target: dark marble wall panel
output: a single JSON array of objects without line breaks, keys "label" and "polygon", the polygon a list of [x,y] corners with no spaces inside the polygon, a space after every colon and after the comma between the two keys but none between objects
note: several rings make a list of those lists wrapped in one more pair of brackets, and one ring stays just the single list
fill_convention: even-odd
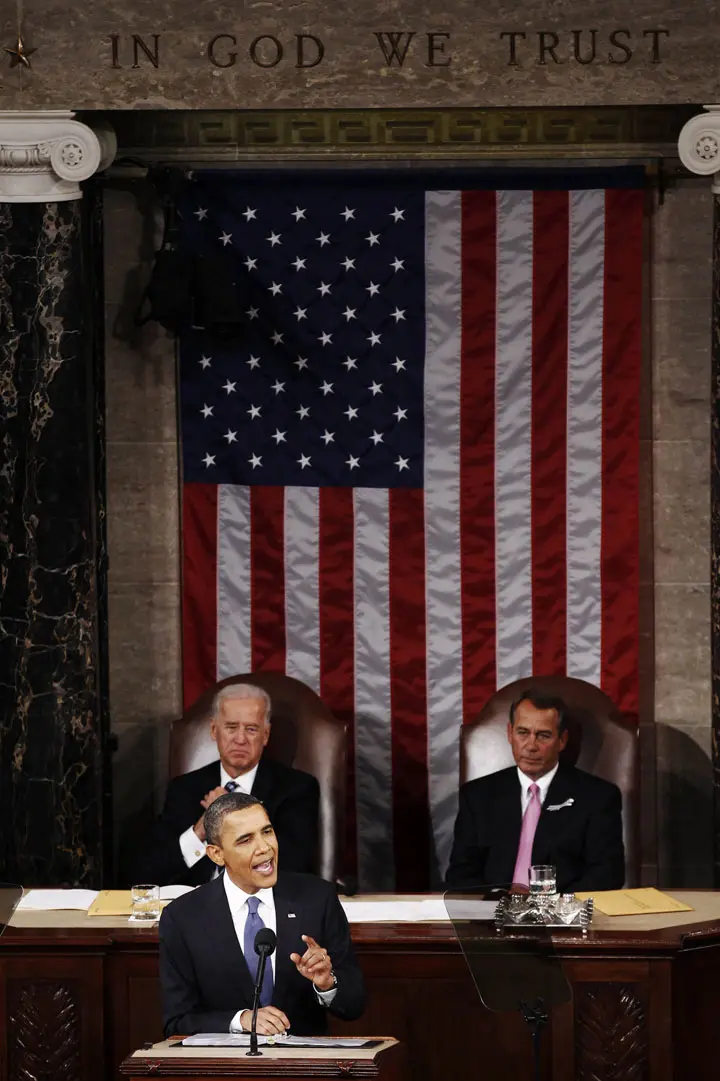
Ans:
[{"label": "dark marble wall panel", "polygon": [[102,468],[99,418],[102,408],[94,376],[93,289],[82,225],[92,217],[81,202],[54,204],[0,204],[0,820],[0,876],[30,885],[68,883],[99,886],[102,872],[102,699],[99,674],[98,557],[102,549],[96,476]]}]

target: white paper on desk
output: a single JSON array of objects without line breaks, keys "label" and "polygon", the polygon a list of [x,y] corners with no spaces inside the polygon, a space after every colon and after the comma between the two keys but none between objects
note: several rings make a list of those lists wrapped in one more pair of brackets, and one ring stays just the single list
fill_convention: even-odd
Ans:
[{"label": "white paper on desk", "polygon": [[169,885],[160,887],[160,900],[169,901],[174,900],[190,892],[194,892],[195,886],[179,885]]},{"label": "white paper on desk", "polygon": [[[411,900],[405,901],[400,899],[381,901],[342,900],[342,906],[350,923],[403,922],[448,922],[450,919],[443,898],[428,898],[420,900]],[[452,918],[459,919],[493,920],[497,904],[492,901],[476,900],[451,901]]]},{"label": "white paper on desk", "polygon": [[24,894],[17,907],[17,911],[34,911],[77,910],[86,911],[98,895],[98,891],[79,889],[32,889]]},{"label": "white paper on desk", "polygon": [[[361,1048],[366,1046],[374,1041],[367,1038],[340,1038],[302,1037],[283,1035],[272,1037],[258,1035],[258,1046],[267,1046],[313,1048],[338,1048],[342,1049]],[[250,1035],[245,1033],[223,1034],[204,1033],[186,1037],[182,1042],[183,1047],[245,1047],[250,1045]]]}]

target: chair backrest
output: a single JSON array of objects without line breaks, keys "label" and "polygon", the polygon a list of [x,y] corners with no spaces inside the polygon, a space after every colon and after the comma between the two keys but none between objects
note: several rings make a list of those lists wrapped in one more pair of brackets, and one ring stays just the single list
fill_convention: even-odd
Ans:
[{"label": "chair backrest", "polygon": [[209,723],[212,700],[217,691],[232,684],[252,683],[266,691],[272,702],[271,737],[264,753],[273,759],[311,774],[318,780],[320,791],[319,847],[317,873],[333,883],[340,876],[344,836],[346,759],[346,726],[335,718],[329,709],[312,689],[300,681],[277,672],[260,672],[229,677],[213,685],[170,727],[169,774],[173,777],[201,767],[217,759],[217,746],[210,736]]},{"label": "chair backrest", "polygon": [[639,748],[637,727],[624,720],[610,698],[595,686],[582,680],[566,677],[529,677],[506,685],[492,696],[476,719],[463,726],[461,733],[460,770],[462,783],[513,765],[512,751],[507,738],[510,705],[525,689],[532,688],[543,694],[558,696],[567,704],[569,739],[561,757],[563,761],[616,784],[621,791],[623,806],[623,826],[626,862],[626,885],[635,885],[639,879],[638,832],[639,783]]}]

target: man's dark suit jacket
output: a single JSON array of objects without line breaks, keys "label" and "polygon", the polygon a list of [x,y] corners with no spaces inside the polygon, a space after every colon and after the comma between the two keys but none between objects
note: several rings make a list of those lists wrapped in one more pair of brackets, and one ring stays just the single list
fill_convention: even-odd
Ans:
[{"label": "man's dark suit jacket", "polygon": [[[162,885],[173,884],[199,885],[209,881],[216,867],[206,855],[191,868],[186,865],[179,844],[179,836],[197,821],[204,812],[200,802],[208,792],[220,785],[220,760],[174,779],[168,785],[164,807],[146,847],[139,853],[136,868],[136,881],[146,881]],[[252,793],[263,802],[278,838],[280,860],[285,870],[309,872],[315,871],[319,823],[319,788],[316,778],[264,757],[259,762]]]},{"label": "man's dark suit jacket", "polygon": [[[534,838],[532,863],[555,865],[559,892],[594,891],[617,889],[623,887],[625,875],[620,792],[616,785],[561,763],[546,795]],[[452,853],[446,879],[448,889],[461,889],[484,885],[509,885],[512,881],[522,824],[521,788],[516,768],[512,767],[469,782],[461,787]],[[569,799],[573,804],[554,811],[548,809]]]},{"label": "man's dark suit jacket", "polygon": [[[328,1011],[344,1020],[355,1020],[363,1013],[366,998],[364,980],[354,956],[348,923],[332,885],[314,876],[281,871],[274,892],[277,927],[277,937],[272,1004],[287,1014],[293,1035],[321,1035],[326,1032]],[[237,1011],[252,1007],[253,982],[235,931],[222,876],[173,902],[164,909],[159,925],[161,982],[165,1036],[203,1032],[227,1032]],[[328,951],[337,977],[337,993],[329,1008],[321,1005],[310,981],[298,973],[289,955],[295,951],[302,956],[307,947],[300,936],[309,935]]]}]

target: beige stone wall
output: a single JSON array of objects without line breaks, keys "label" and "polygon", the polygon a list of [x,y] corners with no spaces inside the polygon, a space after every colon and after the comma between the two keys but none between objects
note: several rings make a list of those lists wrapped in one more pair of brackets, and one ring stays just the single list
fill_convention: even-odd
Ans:
[{"label": "beige stone wall", "polygon": [[[709,392],[711,196],[705,181],[687,181],[668,192],[663,206],[655,207],[651,228],[649,361],[646,391],[653,393],[643,430],[643,532],[653,556],[643,560],[643,668],[646,685],[642,746],[644,878],[653,882],[658,866],[661,883],[704,885],[711,882],[711,826],[708,506],[709,502]],[[178,474],[174,344],[154,324],[139,330],[132,321],[152,258],[157,230],[148,189],[139,184],[107,192],[106,242],[108,470],[111,713],[120,744],[114,771],[116,815],[124,846],[138,833],[164,783],[163,724],[180,709],[180,684]]]},{"label": "beige stone wall", "polygon": [[652,269],[653,432],[655,667],[655,714],[657,746],[658,850],[660,881],[673,884],[712,885],[712,803],[710,749],[710,621],[709,588],[710,346],[712,198],[708,181],[687,180],[668,192],[664,205],[655,209]]},{"label": "beige stone wall", "polygon": [[178,455],[174,340],[153,322],[139,329],[134,320],[159,236],[156,211],[149,186],[135,183],[108,190],[105,205],[105,276],[109,631],[111,724],[119,742],[113,773],[116,834],[125,859],[155,811],[155,802],[165,785],[166,724],[181,708],[180,603]]}]

